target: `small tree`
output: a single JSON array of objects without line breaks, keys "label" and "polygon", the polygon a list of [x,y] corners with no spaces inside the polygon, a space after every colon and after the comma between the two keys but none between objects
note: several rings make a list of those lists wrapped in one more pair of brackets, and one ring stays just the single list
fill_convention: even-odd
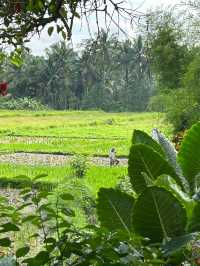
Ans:
[{"label": "small tree", "polygon": [[147,36],[148,40],[149,49],[148,50],[151,62],[152,68],[157,80],[158,84],[158,90],[163,90],[176,89],[181,87],[182,78],[187,66],[187,64],[189,61],[189,51],[184,43],[183,37],[183,33],[177,19],[172,16],[174,15],[169,13],[165,13],[161,16],[158,17],[160,18],[156,20],[155,16],[150,17],[151,22],[153,19],[154,27],[150,28]]}]

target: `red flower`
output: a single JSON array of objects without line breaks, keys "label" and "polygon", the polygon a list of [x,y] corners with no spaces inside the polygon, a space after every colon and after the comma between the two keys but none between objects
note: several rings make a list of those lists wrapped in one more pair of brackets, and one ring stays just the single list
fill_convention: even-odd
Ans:
[{"label": "red flower", "polygon": [[8,87],[8,83],[7,82],[4,82],[0,83],[0,94],[3,96],[7,95]]}]

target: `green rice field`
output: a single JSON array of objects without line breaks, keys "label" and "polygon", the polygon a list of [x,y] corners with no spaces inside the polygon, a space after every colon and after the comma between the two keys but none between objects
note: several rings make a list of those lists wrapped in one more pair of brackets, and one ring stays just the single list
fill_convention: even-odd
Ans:
[{"label": "green rice field", "polygon": [[0,111],[0,152],[21,152],[54,153],[72,154],[76,153],[88,155],[107,156],[109,148],[114,146],[117,150],[118,156],[127,156],[129,151],[131,137],[134,129],[139,129],[150,133],[153,127],[157,127],[168,136],[171,136],[172,128],[165,120],[163,114],[153,113],[107,113],[100,111],[53,111],[38,112],[16,111]]},{"label": "green rice field", "polygon": [[[64,184],[66,185],[70,183],[73,178],[71,170],[69,166],[62,167],[50,166],[29,166],[25,165],[5,164],[1,163],[0,166],[0,178],[11,182],[13,178],[15,181],[18,177],[19,181],[24,175],[32,179],[36,176],[40,175],[47,174],[47,176],[40,179],[40,181],[51,183],[56,185],[59,184]],[[107,188],[116,186],[123,176],[127,175],[127,171],[126,167],[117,167],[113,168],[101,166],[90,166],[84,178],[79,179],[82,184],[86,186],[95,198],[100,187],[105,187]]]},{"label": "green rice field", "polygon": [[[149,134],[154,127],[158,128],[170,138],[172,131],[171,125],[167,123],[163,114],[153,113],[107,113],[100,111],[48,111],[42,112],[12,111],[0,110],[0,154],[17,152],[38,153],[39,157],[41,153],[56,154],[65,154],[69,155],[80,154],[86,155],[90,157],[95,156],[103,157],[108,156],[108,152],[111,147],[115,147],[117,151],[117,156],[127,157],[129,152],[133,130],[138,129],[143,130]],[[74,177],[72,170],[69,164],[60,166],[46,165],[38,165],[32,166],[25,163],[19,164],[13,160],[6,163],[2,160],[0,164],[0,187],[8,189],[13,193],[13,188],[17,189],[20,182],[24,182],[24,177],[27,176],[32,179],[36,176],[45,174],[46,176],[39,180],[41,184],[51,184],[55,190],[69,191],[75,198],[73,205],[76,215],[74,222],[79,226],[84,226],[87,222],[83,207],[81,204],[85,203],[85,197],[95,200],[98,192],[101,187],[109,188],[116,187],[127,174],[127,166],[110,167],[105,165],[98,165],[90,164],[86,173],[82,178]]]}]

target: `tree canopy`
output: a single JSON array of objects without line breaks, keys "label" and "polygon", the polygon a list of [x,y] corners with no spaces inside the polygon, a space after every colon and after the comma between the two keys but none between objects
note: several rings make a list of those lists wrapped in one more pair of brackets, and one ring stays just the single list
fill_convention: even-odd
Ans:
[{"label": "tree canopy", "polygon": [[27,97],[36,99],[51,108],[60,109],[102,109],[106,111],[144,111],[147,106],[149,98],[152,94],[152,78],[149,74],[149,66],[145,57],[143,43],[141,37],[137,38],[132,42],[128,40],[124,41],[119,41],[115,35],[108,35],[105,31],[101,31],[99,35],[96,39],[89,39],[82,44],[82,51],[78,52],[64,42],[56,44],[49,48],[44,56],[35,56],[29,52],[23,52],[23,63],[17,67],[8,60],[4,64],[4,72],[0,75],[0,79],[8,81],[13,98],[22,98]]},{"label": "tree canopy", "polygon": [[112,22],[120,28],[118,19],[115,21],[115,13],[117,13],[119,18],[122,16],[129,18],[130,22],[140,14],[135,10],[131,10],[123,1],[119,2],[115,0],[74,0],[9,0],[0,1],[0,42],[16,46],[20,45],[30,40],[31,36],[36,33],[40,34],[44,27],[48,25],[48,32],[50,36],[55,29],[59,33],[61,33],[64,39],[71,39],[73,27],[76,22],[76,19],[81,19],[85,18],[87,22],[88,16],[93,15],[93,20],[96,20],[96,25],[99,32],[99,17],[104,15],[105,23],[108,28]]}]

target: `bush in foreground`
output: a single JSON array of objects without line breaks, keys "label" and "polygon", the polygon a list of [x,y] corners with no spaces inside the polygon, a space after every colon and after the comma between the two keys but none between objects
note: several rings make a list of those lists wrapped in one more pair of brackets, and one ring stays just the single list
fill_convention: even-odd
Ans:
[{"label": "bush in foreground", "polygon": [[2,98],[1,96],[0,101],[0,109],[17,110],[33,110],[31,111],[47,110],[48,108],[48,107],[42,104],[38,101],[34,99],[25,97],[26,98],[11,98],[13,99],[7,98]]}]

